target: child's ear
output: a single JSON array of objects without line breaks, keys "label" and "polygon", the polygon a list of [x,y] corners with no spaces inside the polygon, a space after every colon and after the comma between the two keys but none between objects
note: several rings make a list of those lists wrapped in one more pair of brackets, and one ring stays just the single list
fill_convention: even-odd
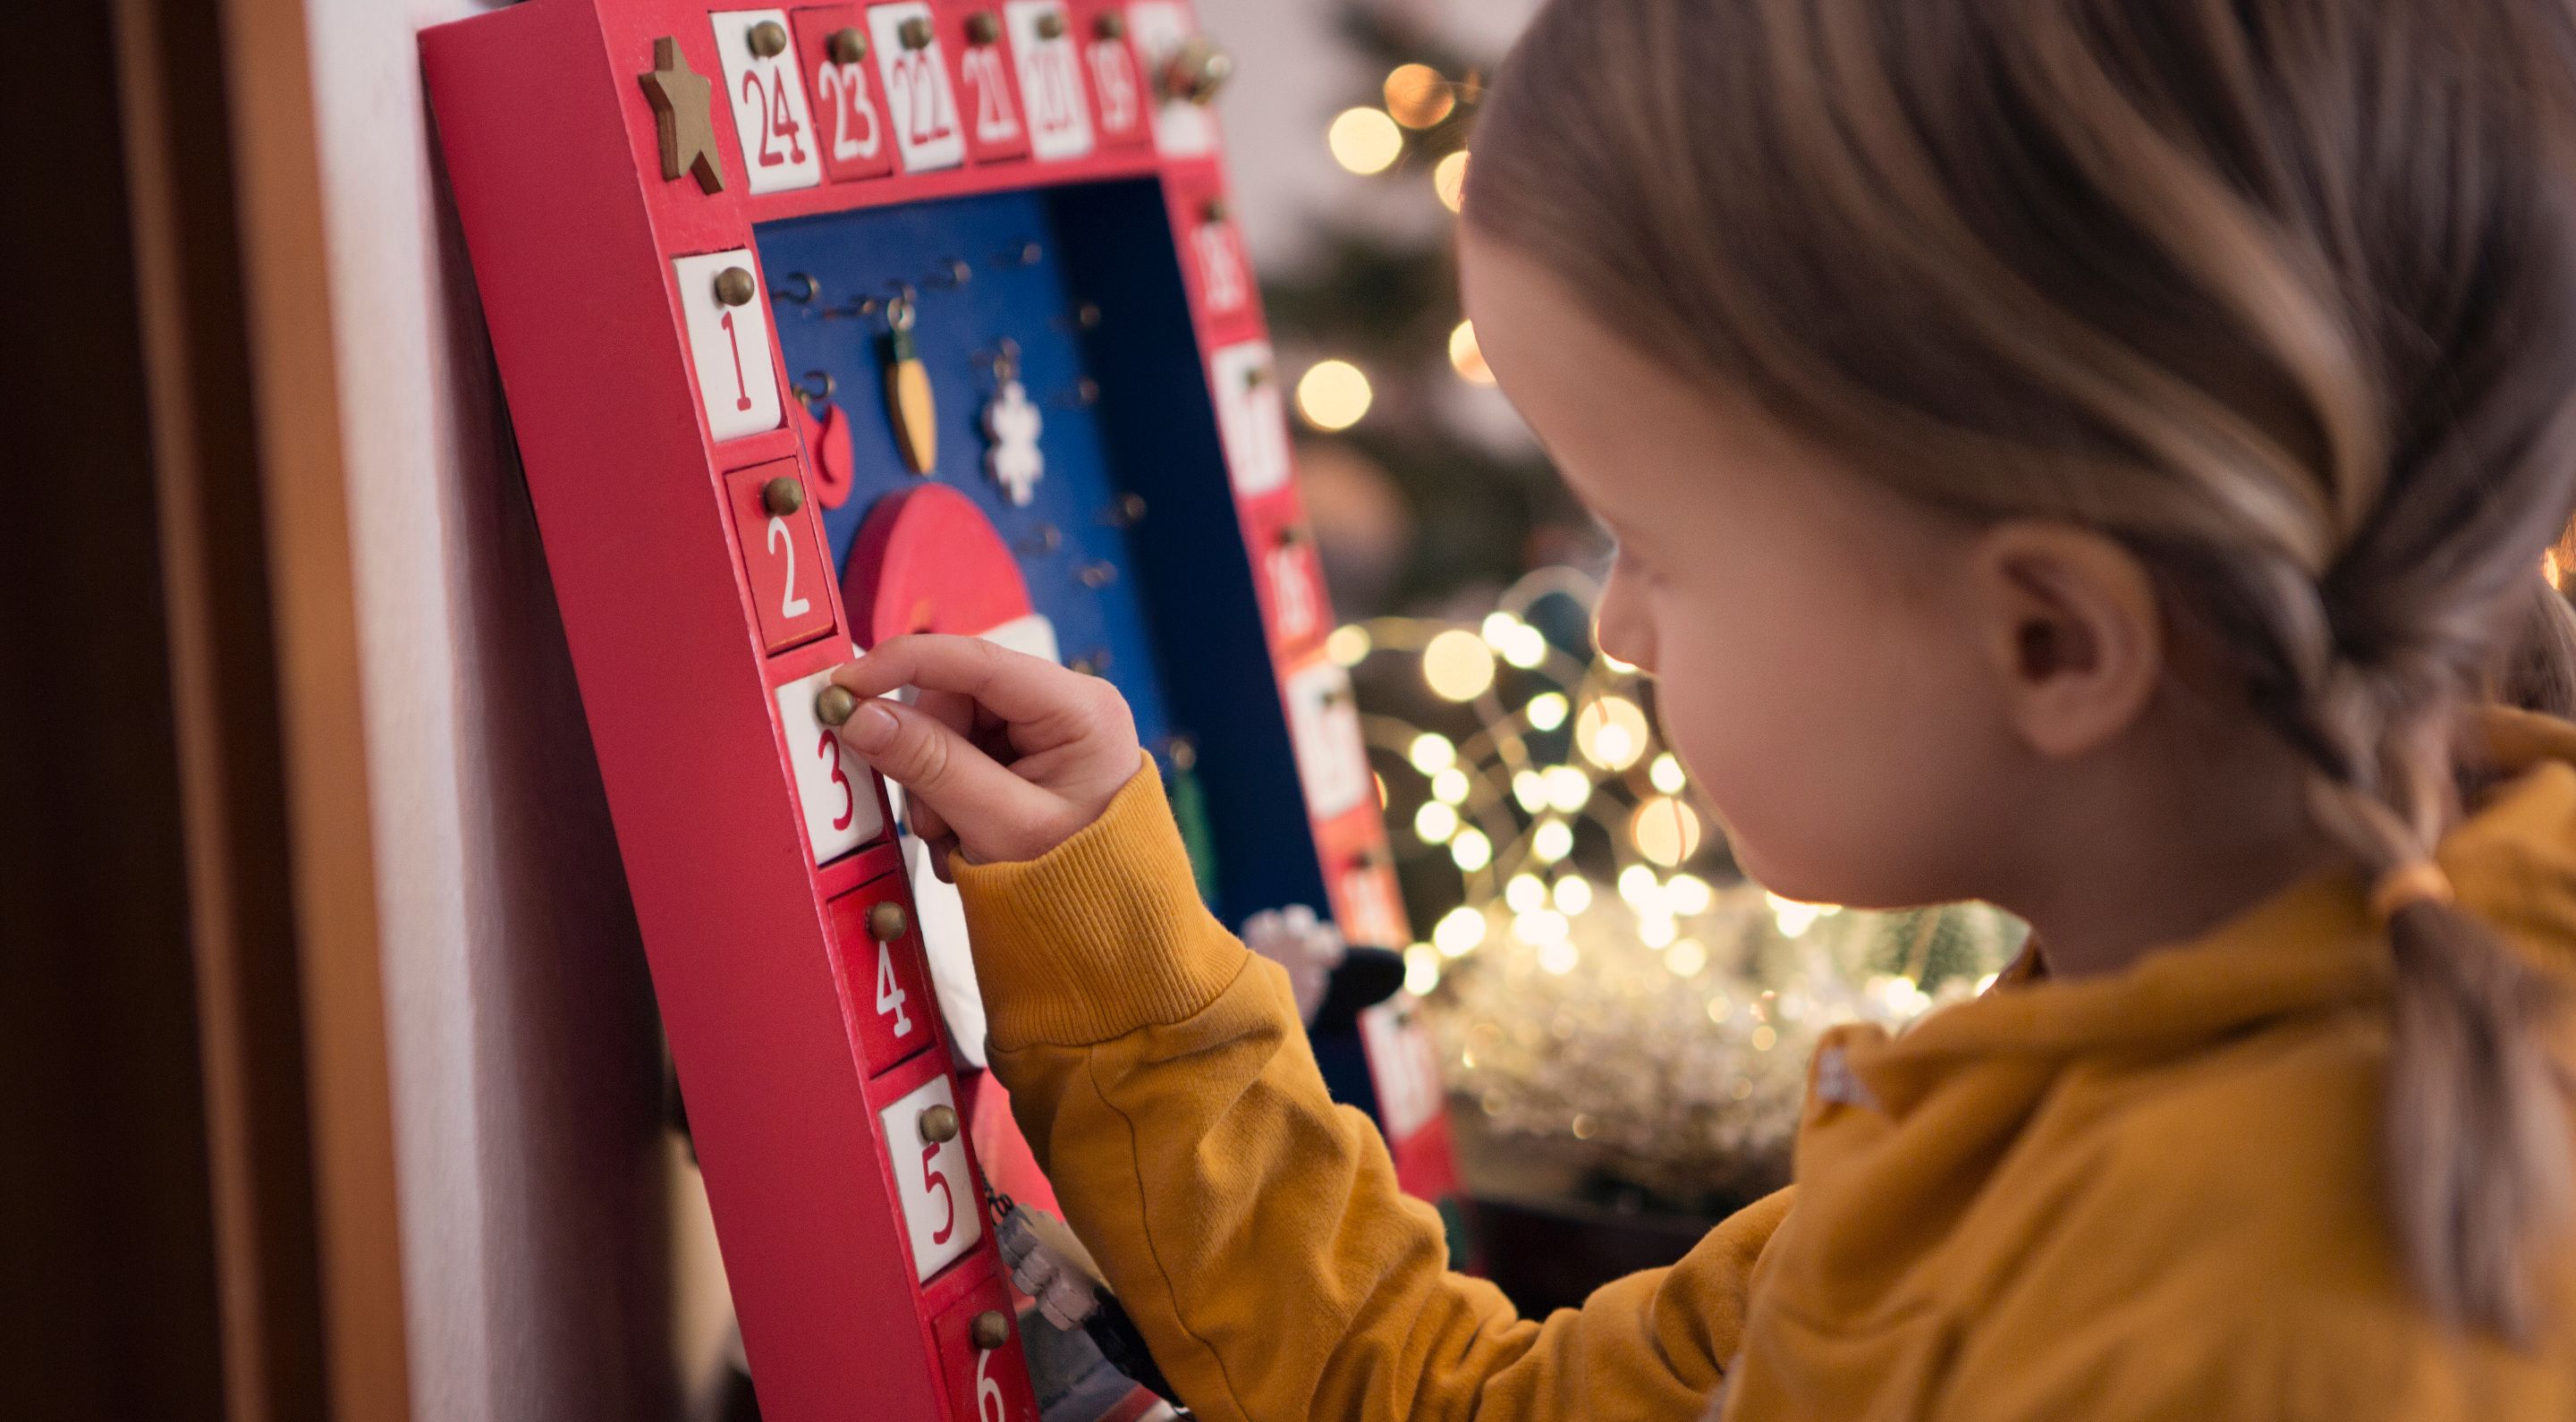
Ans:
[{"label": "child's ear", "polygon": [[2164,672],[2163,622],[2152,579],[2138,558],[2114,540],[2069,524],[2014,520],[1981,532],[1969,562],[1979,634],[2013,728],[2026,745],[2042,756],[2068,759],[2094,750],[2126,733],[2145,710]]}]

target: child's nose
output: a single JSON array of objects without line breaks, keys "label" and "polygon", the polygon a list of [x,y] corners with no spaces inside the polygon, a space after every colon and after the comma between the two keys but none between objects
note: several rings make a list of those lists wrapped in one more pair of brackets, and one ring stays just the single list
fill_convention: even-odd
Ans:
[{"label": "child's nose", "polygon": [[1654,671],[1655,648],[1651,621],[1627,590],[1627,578],[1615,572],[1595,610],[1594,645],[1603,653],[1650,673]]}]

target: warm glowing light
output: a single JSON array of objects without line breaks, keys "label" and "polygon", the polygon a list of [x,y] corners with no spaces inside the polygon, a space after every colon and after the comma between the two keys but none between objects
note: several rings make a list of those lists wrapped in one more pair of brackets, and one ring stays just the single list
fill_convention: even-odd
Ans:
[{"label": "warm glowing light", "polygon": [[1590,778],[1581,770],[1572,766],[1558,765],[1548,767],[1541,772],[1547,785],[1549,802],[1558,811],[1568,814],[1579,812],[1589,800],[1592,788]]},{"label": "warm glowing light", "polygon": [[1551,943],[1541,948],[1537,955],[1538,967],[1552,975],[1563,976],[1571,973],[1580,961],[1580,954],[1570,940]]},{"label": "warm glowing light", "polygon": [[1714,891],[1705,880],[1689,874],[1675,874],[1663,886],[1664,900],[1675,914],[1686,917],[1698,915],[1710,911],[1714,904]]},{"label": "warm glowing light", "polygon": [[1454,766],[1438,771],[1431,777],[1430,788],[1432,795],[1440,801],[1454,805],[1462,804],[1468,796],[1471,782],[1465,771]]},{"label": "warm glowing light", "polygon": [[1599,653],[1602,662],[1612,671],[1621,675],[1634,674],[1638,669],[1637,665],[1626,661],[1602,649]]},{"label": "warm glowing light", "polygon": [[1467,702],[1484,693],[1494,683],[1495,665],[1491,651],[1477,634],[1451,628],[1436,635],[1422,653],[1423,674],[1432,692],[1452,702]]},{"label": "warm glowing light", "polygon": [[1415,833],[1425,844],[1439,844],[1448,842],[1460,829],[1460,819],[1452,805],[1436,801],[1425,802],[1417,811],[1413,822]]},{"label": "warm glowing light", "polygon": [[1479,628],[1480,635],[1496,653],[1500,654],[1511,639],[1513,629],[1523,625],[1518,618],[1508,611],[1498,610],[1487,615],[1482,621]]},{"label": "warm glowing light", "polygon": [[1441,977],[1439,952],[1429,943],[1414,943],[1404,951],[1404,989],[1418,996],[1427,995],[1435,989]]},{"label": "warm glowing light", "polygon": [[1547,789],[1545,779],[1536,771],[1524,769],[1514,773],[1512,780],[1512,793],[1523,811],[1534,815],[1547,805]]},{"label": "warm glowing light", "polygon": [[1777,1033],[1775,1029],[1766,1025],[1755,1029],[1750,1035],[1750,1044],[1757,1051],[1767,1051],[1777,1044]]},{"label": "warm glowing light", "polygon": [[1383,775],[1372,771],[1371,776],[1375,791],[1376,799],[1382,812],[1387,806],[1389,801],[1388,790]]},{"label": "warm glowing light", "polygon": [[1543,732],[1553,731],[1563,725],[1571,709],[1567,698],[1561,693],[1551,691],[1534,696],[1526,705],[1525,714],[1532,729]]},{"label": "warm glowing light", "polygon": [[1706,1012],[1712,1023],[1723,1024],[1734,1015],[1735,1005],[1731,998],[1721,992],[1713,997],[1707,1003]]},{"label": "warm glowing light", "polygon": [[1533,625],[1521,624],[1512,634],[1507,645],[1502,648],[1503,660],[1518,668],[1531,669],[1538,667],[1547,657],[1549,645],[1546,635]]},{"label": "warm glowing light", "polygon": [[1434,925],[1432,941],[1440,953],[1451,958],[1460,957],[1472,951],[1483,943],[1488,932],[1485,917],[1475,909],[1461,906],[1450,911]]},{"label": "warm glowing light", "polygon": [[1661,949],[1674,943],[1679,935],[1675,921],[1671,917],[1658,915],[1641,918],[1638,931],[1639,940],[1650,948]]},{"label": "warm glowing light", "polygon": [[1373,390],[1367,377],[1357,366],[1340,359],[1326,359],[1309,368],[1296,386],[1296,401],[1301,414],[1312,426],[1328,432],[1348,429],[1365,416],[1373,401]]},{"label": "warm glowing light", "polygon": [[1357,625],[1345,625],[1335,629],[1327,637],[1325,647],[1328,656],[1337,664],[1347,668],[1354,666],[1366,659],[1372,649],[1372,638],[1365,628]]},{"label": "warm glowing light", "polygon": [[1404,143],[1402,132],[1388,112],[1372,107],[1355,107],[1338,114],[1328,129],[1327,144],[1335,160],[1349,172],[1366,175],[1382,172],[1400,157]]},{"label": "warm glowing light", "polygon": [[1569,875],[1557,880],[1553,887],[1553,900],[1559,910],[1569,915],[1580,915],[1590,907],[1595,897],[1594,886],[1590,881],[1577,875]]},{"label": "warm glowing light", "polygon": [[1631,817],[1629,832],[1640,854],[1651,862],[1670,868],[1690,859],[1699,849],[1702,831],[1698,816],[1687,804],[1668,796],[1652,796],[1641,803]]},{"label": "warm glowing light", "polygon": [[1642,913],[1654,909],[1659,909],[1664,901],[1664,887],[1657,875],[1649,867],[1632,864],[1621,870],[1617,880],[1617,887],[1620,897]]},{"label": "warm glowing light", "polygon": [[1454,765],[1456,760],[1455,746],[1446,737],[1436,733],[1426,732],[1416,737],[1409,747],[1408,760],[1416,770],[1425,775],[1433,775]]},{"label": "warm glowing light", "polygon": [[1516,914],[1529,912],[1545,905],[1548,899],[1547,886],[1540,880],[1531,874],[1520,874],[1512,877],[1506,884],[1504,898],[1506,905]]},{"label": "warm glowing light", "polygon": [[[2544,550],[2542,570],[2544,577],[2552,588],[2563,590],[2564,584],[2564,571],[2555,549]],[[1453,338],[1453,361],[1454,359],[1455,342]]]},{"label": "warm glowing light", "polygon": [[1574,838],[1571,828],[1563,821],[1550,820],[1540,823],[1533,832],[1532,852],[1542,863],[1555,863],[1564,859],[1572,851]]},{"label": "warm glowing light", "polygon": [[1513,922],[1513,934],[1532,945],[1544,945],[1564,941],[1570,936],[1571,926],[1565,916],[1551,909],[1542,907],[1516,916]]},{"label": "warm glowing light", "polygon": [[1387,76],[1383,88],[1387,112],[1399,123],[1409,128],[1422,129],[1434,126],[1449,116],[1456,107],[1455,91],[1438,71],[1420,63],[1408,63],[1397,68]]},{"label": "warm glowing light", "polygon": [[1443,206],[1454,213],[1462,209],[1469,162],[1468,151],[1462,149],[1446,155],[1433,167],[1432,180],[1436,196]]},{"label": "warm glowing light", "polygon": [[1657,756],[1650,766],[1649,779],[1654,789],[1667,795],[1677,795],[1685,788],[1687,781],[1683,769],[1675,756],[1668,752]]},{"label": "warm glowing light", "polygon": [[1636,703],[1623,696],[1604,695],[1586,703],[1576,718],[1575,742],[1586,758],[1612,772],[1624,770],[1641,757],[1648,746],[1650,734],[1644,713]]},{"label": "warm glowing light", "polygon": [[1695,938],[1680,938],[1665,951],[1664,960],[1667,968],[1677,976],[1686,978],[1696,975],[1708,965],[1708,954],[1704,946]]},{"label": "warm glowing light", "polygon": [[1802,935],[1824,914],[1821,906],[1794,901],[1766,892],[1766,899],[1772,911],[1776,927],[1783,937],[1796,938]]},{"label": "warm glowing light", "polygon": [[1450,843],[1450,851],[1453,861],[1461,871],[1472,873],[1482,870],[1490,864],[1492,857],[1492,841],[1481,831],[1471,827],[1459,831]]},{"label": "warm glowing light", "polygon": [[1462,321],[1453,329],[1448,344],[1449,359],[1453,367],[1462,378],[1475,385],[1493,385],[1495,377],[1482,354],[1471,322]]}]

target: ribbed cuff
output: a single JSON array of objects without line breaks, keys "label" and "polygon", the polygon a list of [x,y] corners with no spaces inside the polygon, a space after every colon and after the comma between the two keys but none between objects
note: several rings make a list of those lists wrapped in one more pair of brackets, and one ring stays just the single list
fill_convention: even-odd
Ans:
[{"label": "ribbed cuff", "polygon": [[977,865],[952,857],[952,873],[961,894],[993,1047],[1087,1046],[1146,1027],[1181,1022],[1206,1007],[1239,975],[1250,953],[1206,913],[1153,763],[1148,756],[1098,820],[1034,861]]}]

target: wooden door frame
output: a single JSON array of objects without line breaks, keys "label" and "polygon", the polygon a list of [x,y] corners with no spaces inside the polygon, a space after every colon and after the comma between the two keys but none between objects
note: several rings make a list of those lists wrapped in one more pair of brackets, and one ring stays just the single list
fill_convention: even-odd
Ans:
[{"label": "wooden door frame", "polygon": [[113,0],[120,89],[160,515],[216,1232],[227,1409],[234,1422],[308,1417],[401,1422],[410,1414],[399,1219],[353,572],[317,140],[303,0]]}]

